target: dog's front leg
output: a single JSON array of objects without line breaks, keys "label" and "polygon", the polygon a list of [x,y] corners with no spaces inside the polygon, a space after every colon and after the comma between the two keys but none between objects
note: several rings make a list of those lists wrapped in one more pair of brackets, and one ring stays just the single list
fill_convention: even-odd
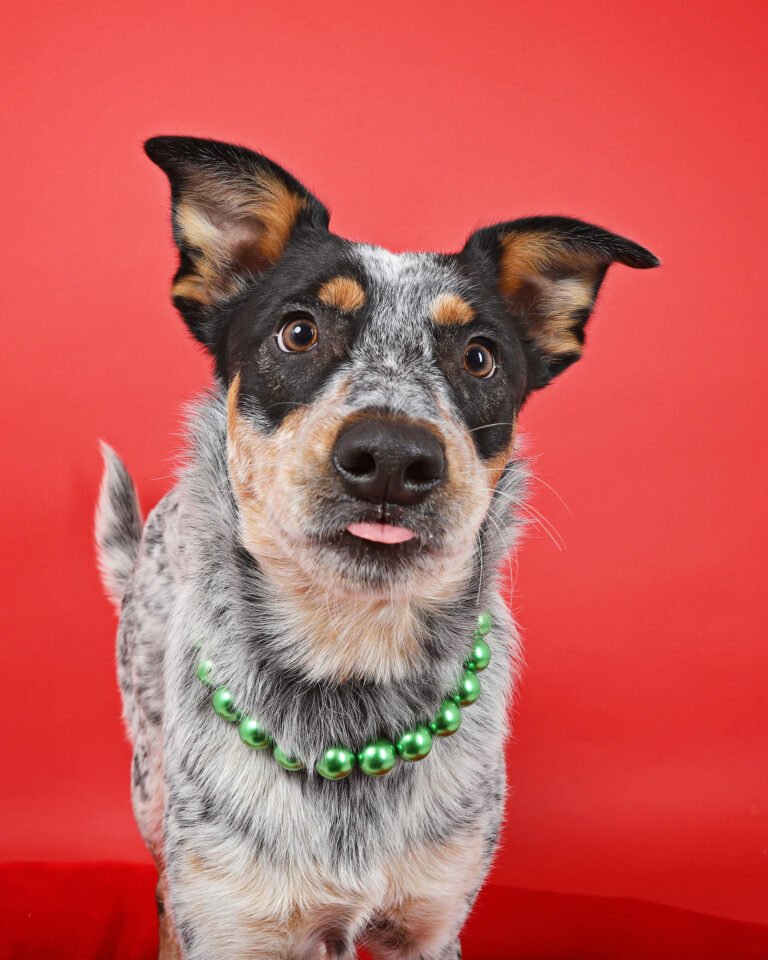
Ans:
[{"label": "dog's front leg", "polygon": [[222,911],[220,915],[213,916],[209,907],[204,922],[187,916],[180,921],[181,940],[177,948],[178,952],[173,952],[173,943],[169,941],[165,954],[162,936],[158,960],[232,960],[235,956],[239,960],[355,960],[357,955],[350,934],[334,927],[309,929],[305,917],[276,914],[268,915],[254,903],[251,908]]},{"label": "dog's front leg", "polygon": [[391,878],[393,900],[374,917],[367,930],[366,945],[376,960],[461,960],[460,932],[486,876],[497,841],[503,806],[503,768],[488,775],[489,794],[484,805],[485,821],[475,833],[464,832],[441,843],[413,849],[403,861],[394,864]]},{"label": "dog's front leg", "polygon": [[423,877],[434,883],[434,893],[425,893],[428,883],[422,883],[419,890],[402,891],[405,895],[396,903],[378,915],[367,932],[366,945],[376,960],[461,960],[461,951],[458,935],[470,910],[487,867],[480,857],[473,865],[471,853],[473,844],[470,840],[468,854],[463,861],[458,855],[460,847],[455,847],[457,855],[453,868],[448,861],[433,865],[433,869]]},{"label": "dog's front leg", "polygon": [[167,855],[171,910],[179,935],[183,960],[354,960],[354,937],[361,928],[370,907],[364,896],[354,890],[342,889],[328,875],[322,875],[313,864],[298,864],[272,859],[266,851],[248,850],[239,834],[216,835],[215,824],[199,822],[195,837],[185,831],[172,810],[168,816],[169,836]]},{"label": "dog's front leg", "polygon": [[399,916],[389,921],[377,921],[375,934],[367,933],[365,944],[375,960],[461,960],[461,948],[457,933],[462,924],[463,916],[455,914],[455,903],[447,910],[442,909],[432,900],[413,903],[407,912],[401,911]]}]

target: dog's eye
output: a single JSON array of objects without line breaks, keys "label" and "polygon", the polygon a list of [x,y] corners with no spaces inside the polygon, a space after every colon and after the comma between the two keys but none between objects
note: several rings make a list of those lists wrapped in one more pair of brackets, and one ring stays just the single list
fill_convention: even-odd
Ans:
[{"label": "dog's eye", "polygon": [[308,314],[293,314],[288,321],[284,323],[277,335],[277,341],[279,348],[285,352],[305,352],[315,346],[318,340],[318,329],[314,320]]},{"label": "dog's eye", "polygon": [[478,378],[487,378],[493,375],[496,369],[496,362],[492,346],[485,340],[472,340],[466,348],[463,357],[463,366],[469,373]]}]

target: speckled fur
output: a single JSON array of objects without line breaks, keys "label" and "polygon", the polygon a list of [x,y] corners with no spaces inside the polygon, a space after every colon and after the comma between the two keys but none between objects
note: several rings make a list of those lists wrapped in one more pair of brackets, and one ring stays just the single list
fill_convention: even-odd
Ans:
[{"label": "speckled fur", "polygon": [[[507,689],[516,657],[516,638],[491,574],[509,542],[507,499],[520,497],[523,466],[511,464],[497,490],[492,516],[483,527],[464,589],[430,619],[428,647],[411,678],[384,683],[318,683],[301,678],[264,611],[265,586],[256,564],[243,548],[226,464],[226,412],[223,397],[214,394],[199,407],[192,422],[192,456],[177,485],[148,517],[122,603],[118,640],[118,665],[127,726],[134,745],[133,800],[137,822],[162,875],[167,870],[172,915],[187,958],[351,956],[351,943],[364,939],[378,957],[456,957],[458,931],[489,866],[502,815],[504,784],[502,753]],[[390,735],[432,713],[460,667],[479,607],[490,607],[495,617],[492,664],[483,674],[483,697],[466,714],[459,736],[437,742],[430,758],[416,765],[399,764],[387,778],[372,780],[356,773],[341,783],[281,770],[267,753],[249,752],[233,728],[212,713],[208,691],[195,679],[198,640],[246,709],[260,717],[280,742],[311,765],[321,746],[334,741],[355,743],[380,734]],[[323,954],[330,929],[344,950]]]},{"label": "speckled fur", "polygon": [[[137,824],[158,866],[161,960],[351,960],[358,942],[381,960],[458,960],[460,930],[491,863],[504,810],[507,709],[519,665],[518,636],[498,590],[497,571],[520,530],[514,513],[525,493],[526,467],[513,453],[517,415],[526,395],[577,357],[589,309],[610,261],[652,267],[656,259],[637,245],[586,224],[555,218],[512,223],[526,272],[507,285],[520,302],[502,300],[494,264],[516,270],[492,228],[474,234],[460,255],[400,254],[342,240],[327,232],[328,212],[283,170],[242,148],[185,138],[157,138],[146,149],[171,178],[176,240],[181,253],[175,300],[191,329],[216,357],[216,385],[190,415],[188,459],[176,485],[141,525],[135,491],[123,463],[107,448],[96,532],[104,584],[119,607],[118,672],[128,733],[133,744],[132,795]],[[331,534],[358,520],[362,502],[342,493],[330,463],[338,431],[360,416],[409,421],[439,438],[447,464],[440,488],[402,514],[421,540],[411,553],[362,554],[340,548]],[[480,609],[492,611],[491,664],[482,675],[482,696],[463,713],[462,728],[419,763],[400,763],[380,780],[356,770],[343,781],[326,782],[313,769],[323,748],[342,743],[355,748],[430,719],[461,671]],[[195,676],[201,655],[214,663],[213,682],[228,685],[239,708],[255,718],[306,770],[287,773],[268,752],[251,751],[212,709],[210,691]],[[274,340],[287,304],[326,304],[338,312],[321,316],[329,345],[324,368],[289,365]],[[504,343],[499,374],[485,391],[462,366],[465,331],[480,313]],[[565,268],[575,248],[590,302],[573,296]],[[287,404],[281,391],[292,376],[296,391],[310,375],[314,394]],[[577,344],[562,357],[547,340],[553,324]],[[429,319],[436,303],[452,304],[452,316]],[[535,314],[540,344],[531,341],[525,319]],[[537,253],[550,236],[555,266]],[[189,299],[204,281],[217,297]],[[192,222],[211,243],[189,235]]]}]

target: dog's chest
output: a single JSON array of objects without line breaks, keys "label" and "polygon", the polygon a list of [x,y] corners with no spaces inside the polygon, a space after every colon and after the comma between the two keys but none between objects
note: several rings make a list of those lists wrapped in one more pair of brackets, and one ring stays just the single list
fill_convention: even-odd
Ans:
[{"label": "dog's chest", "polygon": [[[311,770],[288,771],[277,765],[270,749],[253,751],[240,740],[236,724],[224,721],[211,710],[207,693],[187,684],[172,684],[168,690],[165,732],[165,775],[181,817],[199,818],[209,830],[236,831],[251,848],[278,860],[304,855],[310,862],[331,864],[334,870],[359,870],[363,865],[400,856],[424,844],[447,839],[483,820],[482,810],[498,783],[503,761],[503,722],[495,703],[477,704],[473,715],[465,718],[462,729],[453,738],[436,739],[431,755],[416,763],[401,762],[384,777],[369,777],[356,768],[346,780],[326,781]],[[182,655],[176,669],[190,673],[189,656]]]},{"label": "dog's chest", "polygon": [[477,885],[487,867],[496,837],[503,803],[503,768],[500,749],[476,762],[458,742],[416,765],[402,765],[382,780],[368,778],[356,771],[346,781],[330,782],[302,773],[279,769],[268,754],[247,752],[230,727],[213,722],[190,739],[169,735],[166,741],[166,776],[167,780],[166,841],[170,870],[186,912],[206,911],[215,892],[250,916],[256,904],[267,916],[300,917],[308,923],[337,914],[353,925],[369,923],[380,914],[393,917],[408,904],[423,903],[428,916],[440,901],[458,911],[462,898]]}]

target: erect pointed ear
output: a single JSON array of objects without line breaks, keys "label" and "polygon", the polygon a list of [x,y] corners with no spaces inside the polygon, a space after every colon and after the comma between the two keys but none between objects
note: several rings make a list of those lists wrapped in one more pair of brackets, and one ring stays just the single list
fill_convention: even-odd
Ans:
[{"label": "erect pointed ear", "polygon": [[479,230],[470,236],[460,256],[478,264],[496,287],[530,347],[533,389],[540,388],[581,356],[585,337],[585,328],[607,269],[614,261],[637,269],[659,266],[659,261],[652,253],[630,240],[578,220],[555,216],[524,218]]},{"label": "erect pointed ear", "polygon": [[180,254],[179,267],[173,279],[172,299],[195,336],[211,350],[221,333],[215,319],[216,308],[243,290],[254,276],[270,268],[282,255],[294,231],[302,226],[327,231],[329,218],[327,209],[287,172],[267,158],[241,147],[204,139],[166,136],[151,138],[143,145],[148,157],[166,173],[171,184],[173,235]]}]

